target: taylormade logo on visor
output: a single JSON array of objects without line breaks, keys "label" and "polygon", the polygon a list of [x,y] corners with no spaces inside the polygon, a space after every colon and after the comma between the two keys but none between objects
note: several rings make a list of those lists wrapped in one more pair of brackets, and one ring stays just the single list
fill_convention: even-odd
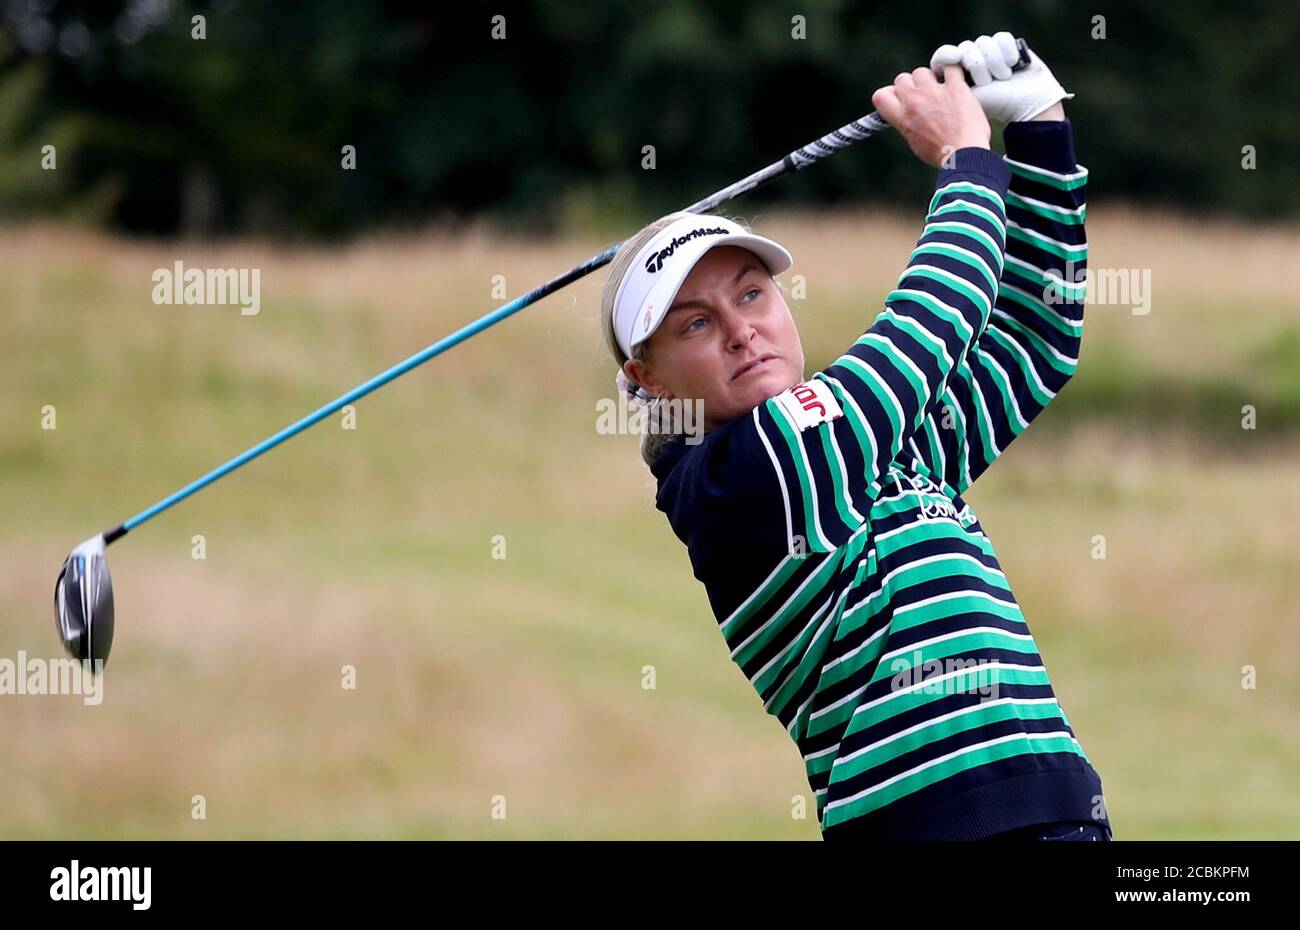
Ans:
[{"label": "taylormade logo on visor", "polygon": [[712,228],[698,228],[674,238],[668,246],[650,255],[646,260],[645,268],[648,273],[654,274],[662,269],[664,261],[673,255],[677,247],[702,236],[732,234],[733,230],[720,227]]},{"label": "taylormade logo on visor", "polygon": [[[642,246],[631,261],[615,293],[613,316],[613,327],[616,344],[629,359],[636,345],[648,338],[667,314],[674,295],[684,282],[696,262],[709,250],[724,243],[747,249],[760,259],[772,274],[780,273],[792,264],[790,253],[777,243],[754,234],[740,224],[722,216],[688,215],[680,218],[661,230]],[[676,256],[675,263],[668,261]]]}]

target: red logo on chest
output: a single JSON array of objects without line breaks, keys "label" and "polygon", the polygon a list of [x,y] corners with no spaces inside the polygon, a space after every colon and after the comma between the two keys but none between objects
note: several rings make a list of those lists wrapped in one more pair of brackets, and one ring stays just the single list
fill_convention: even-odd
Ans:
[{"label": "red logo on chest", "polygon": [[818,399],[816,391],[805,383],[800,383],[791,388],[791,393],[805,411],[814,412],[824,417],[827,411],[823,403]]}]

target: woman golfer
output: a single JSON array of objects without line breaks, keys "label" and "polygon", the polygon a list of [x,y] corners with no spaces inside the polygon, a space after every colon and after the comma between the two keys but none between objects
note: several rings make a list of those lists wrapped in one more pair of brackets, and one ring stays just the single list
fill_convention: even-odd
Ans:
[{"label": "woman golfer", "polygon": [[[923,161],[940,168],[920,239],[884,309],[846,353],[808,378],[800,338],[776,275],[793,264],[787,249],[722,216],[677,213],[658,219],[627,241],[614,258],[603,296],[603,324],[624,391],[671,417],[650,416],[641,451],[658,483],[656,502],[684,543],[735,661],[801,752],[825,839],[980,840],[989,838],[1110,839],[1101,783],[1074,733],[988,538],[962,494],[1059,391],[1077,367],[1083,308],[1075,270],[1084,267],[1085,170],[1077,165],[1061,101],[1070,97],[1039,59],[1013,75],[1014,38],[1001,34],[938,49],[929,68],[903,73],[872,101]],[[1005,157],[991,153],[989,117],[1004,121]]]}]

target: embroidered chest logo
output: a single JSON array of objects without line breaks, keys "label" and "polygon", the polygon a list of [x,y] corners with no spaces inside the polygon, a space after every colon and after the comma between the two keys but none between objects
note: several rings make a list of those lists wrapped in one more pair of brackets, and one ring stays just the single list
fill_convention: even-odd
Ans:
[{"label": "embroidered chest logo", "polygon": [[953,502],[943,495],[939,495],[935,498],[921,498],[920,505],[922,516],[927,519],[935,519],[943,517],[953,519],[964,528],[969,526],[975,522],[976,518],[969,505],[965,504],[959,512]]},{"label": "embroidered chest logo", "polygon": [[955,520],[965,529],[976,522],[977,518],[967,502],[959,511],[953,502],[933,482],[921,475],[904,475],[906,479],[916,493],[922,519],[936,519],[945,518]]},{"label": "embroidered chest logo", "polygon": [[825,382],[815,379],[808,382],[803,382],[776,396],[776,400],[791,421],[802,431],[843,416],[842,410],[831,389]]}]

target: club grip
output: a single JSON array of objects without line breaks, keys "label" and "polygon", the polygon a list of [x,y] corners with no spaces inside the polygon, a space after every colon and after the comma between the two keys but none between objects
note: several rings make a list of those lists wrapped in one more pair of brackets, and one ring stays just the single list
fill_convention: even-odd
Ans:
[{"label": "club grip", "polygon": [[[1027,45],[1023,38],[1019,38],[1015,41],[1019,52],[1019,57],[1016,63],[1012,65],[1011,70],[1014,72],[1019,72],[1029,67],[1031,63],[1030,53]],[[974,86],[973,82],[969,74],[963,71],[966,83],[970,86]]]},{"label": "club grip", "polygon": [[1021,71],[1029,67],[1032,62],[1029,50],[1027,45],[1022,37],[1016,40],[1019,57],[1017,61],[1012,67],[1013,72]]}]

